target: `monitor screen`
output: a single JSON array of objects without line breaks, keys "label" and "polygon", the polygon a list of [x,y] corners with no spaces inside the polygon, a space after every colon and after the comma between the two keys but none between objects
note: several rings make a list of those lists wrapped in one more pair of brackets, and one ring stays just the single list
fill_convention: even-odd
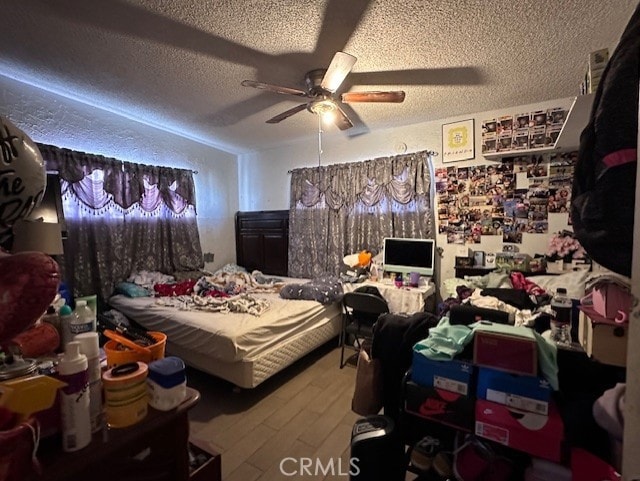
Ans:
[{"label": "monitor screen", "polygon": [[383,256],[384,270],[387,272],[404,273],[416,272],[426,276],[433,276],[434,270],[434,261],[435,241],[431,239],[389,238],[384,238],[384,252]]}]

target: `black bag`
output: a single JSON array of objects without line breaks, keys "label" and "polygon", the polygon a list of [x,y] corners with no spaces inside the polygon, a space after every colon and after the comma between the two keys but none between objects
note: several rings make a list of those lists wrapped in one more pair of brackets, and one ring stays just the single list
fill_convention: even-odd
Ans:
[{"label": "black bag", "polygon": [[635,198],[635,185],[637,160],[638,108],[638,85],[640,74],[640,6],[638,6],[621,37],[619,44],[607,64],[596,93],[589,123],[581,135],[578,161],[575,169],[572,192],[571,219],[576,237],[594,261],[613,271],[626,276],[631,276]]}]

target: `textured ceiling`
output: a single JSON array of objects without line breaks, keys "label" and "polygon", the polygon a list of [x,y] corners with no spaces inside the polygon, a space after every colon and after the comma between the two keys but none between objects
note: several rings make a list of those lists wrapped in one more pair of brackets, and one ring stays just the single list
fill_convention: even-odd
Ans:
[{"label": "textured ceiling", "polygon": [[343,132],[332,126],[325,129],[326,135],[352,135],[374,130],[576,95],[590,51],[615,45],[638,0],[521,0],[510,2],[491,0],[187,0],[5,0],[4,19],[0,34],[0,73],[210,144],[232,152],[259,150],[317,135],[317,117],[305,110],[273,126],[264,121],[301,103],[299,98],[240,86],[243,79],[301,88],[305,71],[327,67],[335,51],[343,50],[359,59],[340,90],[405,90],[407,99],[401,104],[352,104],[344,109],[356,126]]}]

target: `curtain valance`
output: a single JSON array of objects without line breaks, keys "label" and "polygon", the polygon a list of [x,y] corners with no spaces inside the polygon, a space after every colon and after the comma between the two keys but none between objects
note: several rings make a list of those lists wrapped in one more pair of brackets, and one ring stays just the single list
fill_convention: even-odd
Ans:
[{"label": "curtain valance", "polygon": [[324,206],[334,210],[349,209],[358,203],[370,207],[384,200],[391,200],[403,204],[407,204],[420,197],[429,195],[430,181],[428,161],[429,155],[428,150],[415,153],[389,157],[382,157],[366,161],[309,168],[296,169],[292,172],[291,189],[291,197],[292,205],[300,204],[305,207]]},{"label": "curtain valance", "polygon": [[69,183],[69,187],[77,197],[89,207],[99,210],[111,201],[126,210],[137,204],[145,211],[154,211],[162,203],[172,212],[177,215],[181,215],[189,204],[195,208],[195,188],[192,171],[178,168],[154,166],[127,162],[116,159],[43,144],[37,144],[45,161],[47,170],[57,171],[63,180]]}]

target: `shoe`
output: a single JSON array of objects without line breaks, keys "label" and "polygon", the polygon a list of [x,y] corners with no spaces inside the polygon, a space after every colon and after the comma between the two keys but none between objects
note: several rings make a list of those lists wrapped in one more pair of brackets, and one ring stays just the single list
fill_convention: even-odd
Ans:
[{"label": "shoe", "polygon": [[431,467],[433,463],[433,460],[440,445],[440,441],[436,438],[430,436],[426,436],[416,443],[412,450],[410,458],[412,466],[422,471],[428,471]]},{"label": "shoe", "polygon": [[454,463],[454,458],[453,453],[445,451],[439,451],[433,459],[432,468],[442,479],[453,479],[454,475],[453,465]]},{"label": "shoe", "polygon": [[463,445],[456,449],[453,467],[456,479],[463,481],[507,481],[511,476],[513,472],[513,463],[505,457],[496,455],[489,444],[471,436],[466,439]]}]

